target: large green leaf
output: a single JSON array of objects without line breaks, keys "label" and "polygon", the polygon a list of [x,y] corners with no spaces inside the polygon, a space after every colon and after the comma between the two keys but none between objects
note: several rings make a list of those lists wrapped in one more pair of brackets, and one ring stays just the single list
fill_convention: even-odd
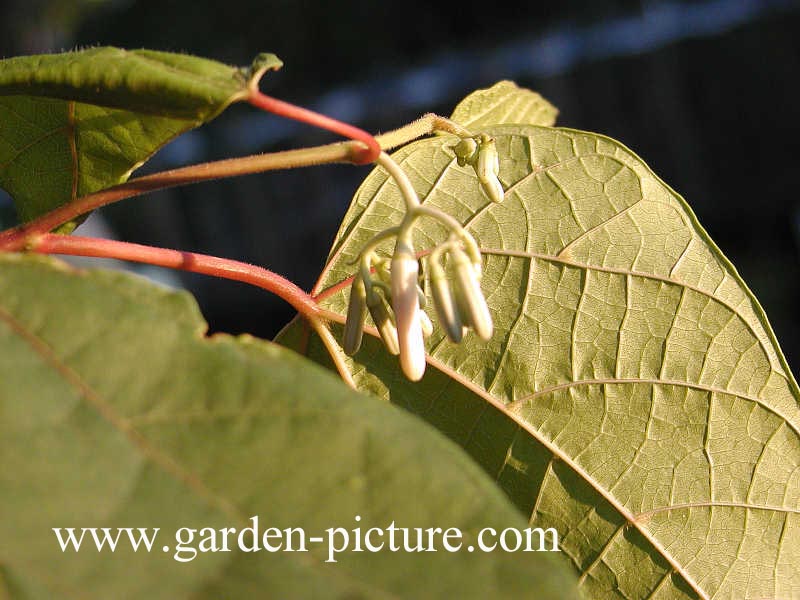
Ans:
[{"label": "large green leaf", "polygon": [[[385,527],[462,527],[469,544],[480,528],[526,527],[526,521],[462,450],[421,420],[350,390],[323,369],[287,350],[249,337],[203,336],[205,325],[189,295],[165,291],[126,275],[98,272],[81,274],[49,259],[0,255],[0,595],[5,598],[321,598],[568,597],[574,582],[558,553],[343,552],[330,564],[325,544],[307,541],[308,552],[248,553],[235,550],[235,535],[229,539],[233,552],[203,553],[185,564],[173,560],[177,528],[245,528],[258,515],[261,534],[269,527],[303,527],[307,536],[324,536],[326,528]],[[152,553],[133,552],[122,542],[114,553],[87,548],[62,553],[52,527],[161,527]]]},{"label": "large green leaf", "polygon": [[18,57],[0,61],[0,186],[13,196],[21,220],[29,220],[77,197],[123,182],[160,147],[178,135],[213,118],[233,102],[244,99],[266,70],[279,68],[282,64],[273,54],[260,54],[249,69],[238,68],[195,56],[143,50],[131,51],[107,47],[58,54]]},{"label": "large green leaf", "polygon": [[[500,205],[487,201],[471,168],[458,166],[452,151],[454,138],[440,137],[413,143],[394,154],[426,204],[448,211],[474,234],[484,254],[483,286],[495,323],[494,337],[485,344],[472,335],[454,346],[438,327],[428,341],[428,369],[421,383],[412,384],[401,376],[396,360],[371,336],[349,364],[358,387],[419,413],[467,449],[536,525],[557,527],[588,598],[800,598],[800,394],[760,305],[681,199],[626,147],[606,137],[567,129],[503,124],[486,129],[497,141],[506,199]],[[395,185],[380,168],[370,174],[356,195],[316,289],[325,309],[345,316],[353,262],[363,244],[378,231],[399,222],[404,205]],[[329,358],[316,337],[295,323],[284,332],[280,340],[327,365]],[[415,248],[422,253],[446,239],[446,230],[426,220],[415,232]]]}]

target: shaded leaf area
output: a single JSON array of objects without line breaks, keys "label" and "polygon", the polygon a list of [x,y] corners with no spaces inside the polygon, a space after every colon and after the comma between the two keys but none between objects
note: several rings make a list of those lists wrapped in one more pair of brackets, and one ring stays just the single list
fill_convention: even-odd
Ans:
[{"label": "shaded leaf area", "polygon": [[[563,548],[581,575],[581,589],[590,598],[788,598],[800,595],[800,394],[759,304],[695,219],[685,202],[623,145],[602,136],[566,129],[500,124],[485,130],[496,137],[506,198],[502,204],[488,203],[471,168],[457,166],[452,150],[455,139],[439,138],[412,143],[395,154],[425,203],[450,213],[474,234],[484,254],[483,288],[495,322],[495,336],[486,344],[471,335],[459,345],[449,343],[438,326],[427,343],[429,368],[420,384],[405,382],[395,360],[372,336],[349,364],[358,387],[421,415],[466,448],[536,525],[557,527]],[[316,290],[325,308],[345,316],[354,260],[363,244],[377,232],[400,221],[403,210],[399,192],[383,171],[374,170],[356,194]],[[330,360],[318,339],[294,323],[281,340],[324,364]],[[446,230],[427,220],[415,232],[415,247],[423,254],[446,238]]]},{"label": "shaded leaf area", "polygon": [[0,97],[0,185],[13,196],[20,220],[28,221],[76,198],[126,181],[131,172],[168,141],[199,124],[194,121],[137,114],[133,112],[59,100],[21,96]]},{"label": "shaded leaf area", "polygon": [[[307,542],[308,552],[237,552],[234,535],[228,539],[233,552],[202,553],[189,563],[173,561],[178,527],[245,528],[258,515],[262,534],[267,527],[304,527],[307,536],[324,536],[327,528],[386,527],[461,527],[469,544],[483,527],[526,527],[526,521],[463,451],[415,417],[350,390],[322,369],[286,349],[248,337],[203,336],[205,325],[191,296],[163,290],[126,275],[100,272],[78,273],[53,260],[7,255],[0,258],[0,455],[3,465],[0,475],[0,590],[15,598],[209,598],[232,597],[361,598],[523,597],[563,598],[575,584],[562,558],[550,553],[344,552],[330,564],[325,544]],[[52,527],[161,527],[152,553],[134,552],[122,541],[115,551],[61,552]]]},{"label": "shaded leaf area", "polygon": [[0,186],[13,196],[21,220],[27,221],[80,196],[123,182],[160,147],[182,133],[212,119],[233,102],[246,98],[250,86],[255,85],[266,70],[280,68],[281,61],[271,54],[258,55],[249,69],[236,68],[206,59],[182,54],[105,47],[58,54],[18,57],[0,61]]}]

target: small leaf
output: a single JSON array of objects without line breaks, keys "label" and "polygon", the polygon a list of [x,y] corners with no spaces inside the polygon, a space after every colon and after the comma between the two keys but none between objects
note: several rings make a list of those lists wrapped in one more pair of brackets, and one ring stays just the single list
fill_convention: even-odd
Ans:
[{"label": "small leaf", "polygon": [[501,81],[491,87],[474,92],[461,101],[453,112],[450,118],[468,129],[477,132],[493,125],[516,123],[545,126],[554,126],[558,110],[538,93],[519,87],[512,81]]},{"label": "small leaf", "polygon": [[206,59],[182,54],[103,47],[58,54],[18,57],[0,61],[0,186],[13,196],[21,220],[27,221],[80,196],[123,182],[160,147],[182,133],[212,119],[233,102],[244,99],[266,70],[280,68],[281,61],[271,54],[260,54],[249,69],[236,68]]},{"label": "small leaf", "polygon": [[[496,140],[505,199],[500,205],[487,200],[471,167],[458,165],[452,150],[457,139],[443,136],[409,144],[393,155],[410,177],[424,204],[450,213],[475,236],[485,257],[482,284],[496,329],[488,344],[471,335],[455,346],[438,325],[427,344],[429,366],[422,381],[413,385],[399,374],[397,364],[370,335],[349,363],[358,388],[401,405],[427,419],[468,450],[536,525],[560,530],[587,598],[792,598],[800,594],[800,392],[760,306],[732,266],[706,234],[685,202],[628,149],[607,137],[573,130],[508,124],[485,129]],[[346,296],[342,292],[360,248],[380,229],[397,224],[403,216],[403,198],[384,172],[375,169],[358,190],[315,291],[324,309],[343,316]],[[449,232],[433,221],[420,222],[413,244],[422,255],[446,239]],[[283,339],[323,365],[330,363],[325,350],[313,335],[298,344],[288,329]]]},{"label": "small leaf", "polygon": [[[0,255],[0,429],[0,596],[52,598],[434,598],[457,597],[516,598],[526,595],[554,599],[570,597],[571,579],[556,552],[341,552],[331,564],[326,544],[308,541],[335,526],[348,529],[353,548],[356,527],[459,527],[465,531],[465,549],[482,527],[527,527],[526,521],[460,449],[417,418],[349,389],[333,376],[294,353],[250,337],[202,336],[206,326],[190,296],[162,290],[127,275],[103,272],[78,273],[51,259]],[[152,552],[132,551],[125,534],[115,552],[94,550],[87,532],[81,552],[62,552],[52,528],[137,527],[161,527]],[[237,550],[237,535],[256,515],[261,535],[268,528],[305,528],[308,552],[247,553]],[[184,563],[174,561],[178,528],[195,528],[194,539],[182,543],[194,549],[210,548],[208,528],[216,528],[216,548],[223,546],[221,527],[238,530],[227,537],[231,552],[205,552]],[[389,542],[388,533],[372,537],[372,543]]]}]

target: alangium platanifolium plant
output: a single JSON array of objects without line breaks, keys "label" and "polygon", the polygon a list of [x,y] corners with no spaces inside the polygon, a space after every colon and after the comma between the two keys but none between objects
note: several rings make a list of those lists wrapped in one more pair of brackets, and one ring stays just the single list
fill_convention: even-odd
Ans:
[{"label": "alangium platanifolium plant", "polygon": [[[446,598],[797,598],[800,589],[800,394],[762,308],[682,199],[625,146],[604,136],[554,126],[556,110],[540,96],[506,81],[468,95],[448,118],[430,114],[380,137],[262,94],[259,81],[282,63],[266,53],[244,69],[181,54],[98,48],[0,61],[0,184],[13,198],[21,223],[0,236],[0,598]],[[217,178],[335,161],[376,165],[356,192],[318,281],[309,293],[265,268],[224,258],[71,234],[91,210],[156,189]],[[112,257],[244,281],[282,297],[299,312],[272,343],[245,336],[204,336],[206,326],[193,299],[121,273],[74,270],[48,254]],[[350,139],[329,145],[225,160],[138,177],[131,173],[169,140],[207,122],[236,101],[323,127]],[[298,529],[329,542],[305,544],[280,535]],[[443,547],[443,531],[459,531],[459,548]],[[120,535],[113,552],[91,537]],[[68,530],[93,542],[63,544]],[[525,530],[541,536],[531,549],[523,544]]]}]

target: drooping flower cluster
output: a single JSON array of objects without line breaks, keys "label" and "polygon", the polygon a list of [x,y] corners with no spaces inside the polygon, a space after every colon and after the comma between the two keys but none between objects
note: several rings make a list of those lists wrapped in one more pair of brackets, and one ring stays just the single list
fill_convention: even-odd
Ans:
[{"label": "drooping flower cluster", "polygon": [[[403,373],[412,381],[422,379],[426,364],[424,339],[432,333],[434,327],[425,311],[424,279],[420,275],[420,261],[424,260],[437,317],[448,338],[455,343],[460,342],[468,329],[472,329],[482,340],[489,341],[493,331],[492,318],[480,286],[482,268],[480,252],[474,238],[453,218],[440,210],[420,204],[405,174],[384,152],[379,161],[396,180],[406,200],[406,214],[400,226],[388,229],[375,236],[361,251],[358,270],[353,279],[343,340],[343,348],[347,354],[355,354],[360,347],[368,310],[386,348],[392,355],[398,355]],[[499,164],[493,138],[484,135],[463,139],[454,149],[459,165],[472,165],[489,199],[497,202],[503,199],[503,189],[498,178]],[[437,246],[423,259],[418,258],[411,241],[411,231],[415,220],[423,216],[433,217],[450,229],[451,233],[447,240]],[[396,236],[395,248],[391,259],[378,257],[375,249],[382,240]]]}]

